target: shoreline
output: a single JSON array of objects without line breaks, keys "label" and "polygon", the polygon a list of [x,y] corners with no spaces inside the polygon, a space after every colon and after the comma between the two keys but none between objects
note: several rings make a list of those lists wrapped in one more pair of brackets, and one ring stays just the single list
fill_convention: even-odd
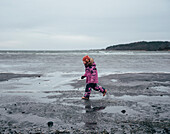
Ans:
[{"label": "shoreline", "polygon": [[55,53],[60,52],[58,53],[65,52],[84,52],[82,51],[87,52],[100,51],[104,51],[108,52],[110,51],[111,53],[112,51],[115,52],[121,51],[119,52],[124,51],[130,51],[134,52],[132,51],[136,52],[134,51],[138,52],[142,51],[140,52],[169,52],[170,50],[127,50],[129,49],[125,50],[114,50],[100,49],[90,49],[88,50],[0,50],[0,53],[9,53],[7,52],[12,53],[16,53],[14,52],[19,53],[17,52],[26,53],[30,53],[34,52],[39,53]]}]

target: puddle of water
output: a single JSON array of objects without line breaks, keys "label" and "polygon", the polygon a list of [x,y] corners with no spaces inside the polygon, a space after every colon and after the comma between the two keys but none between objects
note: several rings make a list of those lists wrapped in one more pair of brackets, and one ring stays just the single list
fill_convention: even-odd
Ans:
[{"label": "puddle of water", "polygon": [[136,111],[125,106],[110,106],[106,107],[106,108],[102,110],[102,112],[107,113],[114,113],[125,114],[132,115],[136,114],[140,114],[140,113]]},{"label": "puddle of water", "polygon": [[[92,92],[90,98],[90,100],[99,100],[107,98],[105,97],[107,96],[103,97],[103,94],[101,92],[93,91]],[[97,94],[93,94],[93,92],[97,92]]]},{"label": "puddle of water", "polygon": [[127,101],[143,102],[159,102],[157,103],[165,102],[169,102],[170,104],[170,97],[168,96],[163,95],[165,96],[148,96],[144,95],[132,96],[128,95],[124,95],[120,97],[116,97],[114,95],[113,98],[117,99],[121,99]]},{"label": "puddle of water", "polygon": [[152,89],[154,89],[158,91],[164,92],[168,92],[169,94],[170,90],[170,87],[163,86],[159,86],[157,87],[152,87]]},{"label": "puddle of water", "polygon": [[[11,79],[11,80],[0,83],[0,88],[2,85],[2,88],[0,90],[0,94],[10,96],[12,95],[13,96],[17,95],[22,96],[26,96],[35,100],[42,102],[48,102],[46,103],[53,102],[55,99],[56,98],[52,99],[53,98],[48,99],[48,96],[52,95],[56,96],[61,94],[55,93],[55,91],[63,91],[74,90],[78,90],[76,89],[72,89],[74,88],[69,85],[64,85],[73,79],[75,78],[72,78],[68,79],[61,77],[62,73],[55,72],[57,73],[48,74],[47,76],[43,76],[39,78],[29,78]],[[15,84],[15,88],[13,87]],[[50,91],[47,93],[45,92]]]},{"label": "puddle of water", "polygon": [[115,79],[110,80],[113,82],[117,82],[117,80]]},{"label": "puddle of water", "polygon": [[79,104],[69,103],[62,102],[64,103],[60,103],[63,105],[68,106],[75,106],[84,108],[85,106],[83,104]]},{"label": "puddle of water", "polygon": [[166,95],[162,96],[151,96],[141,95],[135,96],[125,95],[120,97],[116,97],[112,95],[111,96],[113,97],[110,97],[116,99],[114,100],[118,100],[131,101],[136,102],[141,105],[144,106],[149,106],[151,104],[170,104],[170,96],[164,96]]}]

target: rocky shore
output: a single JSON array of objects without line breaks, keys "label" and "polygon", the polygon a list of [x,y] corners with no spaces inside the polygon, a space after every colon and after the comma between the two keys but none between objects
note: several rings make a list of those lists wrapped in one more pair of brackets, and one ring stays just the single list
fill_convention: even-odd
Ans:
[{"label": "rocky shore", "polygon": [[[88,133],[97,134],[104,134],[109,133],[114,134],[126,133],[137,134],[148,134],[159,133],[166,134],[170,133],[170,73],[127,73],[125,74],[112,74],[103,76],[99,78],[100,83],[98,84],[105,87],[108,91],[107,95],[103,98],[102,94],[93,90],[90,99],[86,101],[81,99],[81,98],[84,93],[83,87],[85,86],[85,81],[76,79],[66,84],[72,86],[74,90],[56,91],[47,90],[43,91],[48,99],[55,99],[55,101],[49,102],[39,102],[30,98],[29,96],[11,95],[1,95],[0,100],[0,133],[4,134],[13,133],[13,134],[28,133],[47,134],[45,133],[56,134],[60,133],[69,134],[84,134]],[[31,75],[11,74],[0,74],[0,82],[8,81],[10,78],[31,77],[42,77],[38,74]]]}]

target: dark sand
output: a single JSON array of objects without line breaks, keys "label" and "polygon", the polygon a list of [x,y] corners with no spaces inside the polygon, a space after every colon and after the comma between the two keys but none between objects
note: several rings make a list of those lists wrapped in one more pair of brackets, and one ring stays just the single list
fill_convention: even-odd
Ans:
[{"label": "dark sand", "polygon": [[16,78],[29,77],[41,77],[41,75],[39,74],[21,74],[7,73],[0,73],[0,82],[3,81],[7,81],[11,79]]},{"label": "dark sand", "polygon": [[[29,96],[24,97],[18,96],[5,96],[0,98],[0,133],[71,133],[112,133],[121,134],[125,133],[138,134],[145,134],[162,133],[166,134],[170,133],[170,74],[162,73],[128,73],[126,74],[113,74],[101,77],[98,84],[104,86],[108,91],[107,95],[104,98],[101,93],[93,90],[89,101],[82,100],[81,98],[84,93],[85,92],[79,89],[85,86],[85,81],[81,80],[75,80],[67,84],[69,84],[77,90],[69,91],[45,91],[49,99],[56,99],[56,101],[52,103],[37,102],[28,98]],[[11,78],[26,77],[40,77],[40,75],[10,74],[0,74],[0,81],[2,82]],[[58,93],[58,95],[53,95],[48,93]],[[48,125],[54,125],[49,128]]]}]

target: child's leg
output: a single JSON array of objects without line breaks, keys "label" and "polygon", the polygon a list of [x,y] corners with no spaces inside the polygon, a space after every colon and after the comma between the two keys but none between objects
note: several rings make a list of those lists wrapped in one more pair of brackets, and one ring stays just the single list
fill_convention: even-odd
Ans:
[{"label": "child's leg", "polygon": [[103,93],[104,93],[106,89],[103,87],[96,84],[96,85],[93,89],[97,91],[99,91]]},{"label": "child's leg", "polygon": [[91,88],[92,88],[90,83],[89,82],[86,86],[84,97],[89,98],[91,93]]}]

